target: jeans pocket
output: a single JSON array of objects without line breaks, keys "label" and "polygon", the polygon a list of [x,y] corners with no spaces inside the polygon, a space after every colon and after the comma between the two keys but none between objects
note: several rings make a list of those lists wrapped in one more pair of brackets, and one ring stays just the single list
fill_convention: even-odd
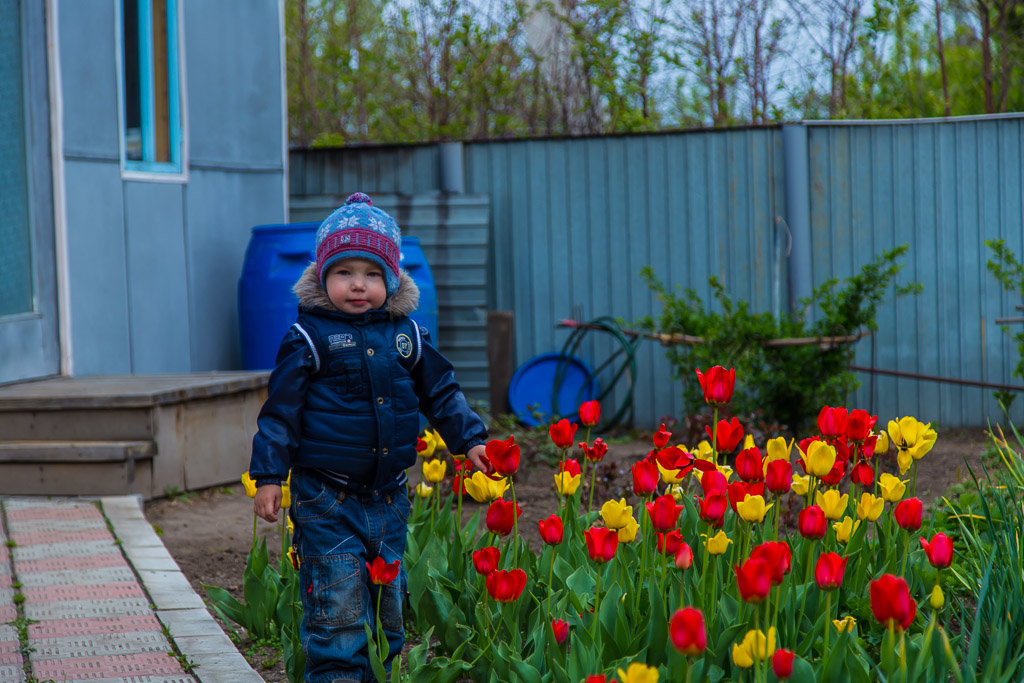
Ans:
[{"label": "jeans pocket", "polygon": [[357,623],[364,612],[365,588],[358,559],[353,554],[344,553],[336,555],[304,557],[301,568],[305,570],[302,585],[305,586],[304,607],[309,613],[310,623],[315,627],[333,626],[338,627],[346,627]]},{"label": "jeans pocket", "polygon": [[334,493],[325,485],[314,477],[306,474],[297,476],[293,474],[292,493],[292,514],[295,521],[303,521],[328,518],[338,501]]},{"label": "jeans pocket", "polygon": [[387,631],[399,634],[403,629],[402,609],[403,597],[407,589],[406,573],[400,570],[399,576],[390,584],[378,587],[381,591],[380,617],[383,628]]}]

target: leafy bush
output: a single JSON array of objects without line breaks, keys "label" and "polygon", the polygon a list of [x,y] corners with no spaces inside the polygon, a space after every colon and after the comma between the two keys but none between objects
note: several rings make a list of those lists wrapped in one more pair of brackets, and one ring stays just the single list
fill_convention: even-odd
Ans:
[{"label": "leafy bush", "polygon": [[[736,368],[737,375],[745,378],[733,398],[733,413],[744,414],[762,410],[768,418],[786,425],[794,432],[805,428],[822,405],[840,405],[859,384],[849,368],[854,352],[853,342],[792,345],[773,345],[772,340],[799,338],[843,337],[877,329],[876,311],[891,288],[894,297],[920,292],[921,284],[895,285],[895,278],[903,266],[896,261],[909,249],[905,244],[882,253],[853,276],[841,282],[833,278],[814,289],[811,297],[800,300],[800,310],[794,314],[754,313],[747,302],[732,299],[715,276],[708,279],[721,311],[712,311],[691,287],[680,294],[669,291],[649,266],[640,275],[663,303],[660,315],[643,317],[638,324],[647,331],[670,335],[687,335],[701,338],[703,342],[668,345],[665,351],[678,379],[684,379],[683,392],[686,413],[695,414],[703,404],[700,387],[693,374],[693,367],[707,368],[716,365]],[[809,319],[813,309],[819,314]]]},{"label": "leafy bush", "polygon": [[[1020,263],[1015,255],[1006,245],[1003,239],[997,240],[987,240],[986,244],[993,252],[994,258],[987,262],[987,268],[997,279],[1007,291],[1024,295],[1024,264]],[[1012,374],[1024,379],[1024,329],[1011,335],[1017,345],[1020,358]],[[1005,325],[1001,327],[1005,333],[1010,334],[1009,328]],[[1012,396],[1008,397],[1012,400]]]}]

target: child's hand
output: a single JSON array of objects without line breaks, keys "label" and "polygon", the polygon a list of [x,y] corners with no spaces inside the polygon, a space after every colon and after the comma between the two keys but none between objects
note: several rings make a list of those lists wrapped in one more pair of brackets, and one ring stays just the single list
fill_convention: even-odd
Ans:
[{"label": "child's hand", "polygon": [[272,523],[278,520],[277,512],[280,508],[282,500],[282,490],[281,486],[273,484],[266,484],[258,488],[254,500],[254,511],[257,516],[266,521]]},{"label": "child's hand", "polygon": [[480,444],[470,449],[467,456],[475,466],[486,474],[490,474],[494,471],[489,460],[486,455],[486,448],[484,444]]}]

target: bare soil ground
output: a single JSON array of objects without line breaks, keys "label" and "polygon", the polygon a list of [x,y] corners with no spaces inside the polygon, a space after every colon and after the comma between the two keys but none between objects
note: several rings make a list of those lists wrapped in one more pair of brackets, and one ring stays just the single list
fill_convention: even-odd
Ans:
[{"label": "bare soil ground", "polygon": [[[199,595],[205,597],[204,584],[225,588],[242,600],[241,583],[253,532],[252,502],[239,484],[175,497],[149,501],[145,507],[146,518],[157,528],[165,545]],[[983,428],[970,428],[941,431],[934,449],[920,462],[916,494],[928,505],[954,485],[969,478],[965,462],[977,469],[989,442]],[[537,522],[556,509],[557,499],[551,482],[555,467],[530,454],[525,454],[516,481],[516,497],[523,510],[519,526],[529,538],[537,535]],[[630,466],[650,450],[650,441],[613,442],[604,462],[599,467],[594,499],[596,508],[605,500],[622,497],[631,498]],[[239,649],[267,682],[287,681],[282,664],[270,650],[244,641],[238,643]],[[260,520],[257,533],[267,538],[272,561],[280,554],[280,542],[276,527]],[[882,467],[890,471],[895,467],[891,457]],[[464,511],[473,514],[475,504],[470,500]],[[582,500],[588,495],[584,489]]]}]

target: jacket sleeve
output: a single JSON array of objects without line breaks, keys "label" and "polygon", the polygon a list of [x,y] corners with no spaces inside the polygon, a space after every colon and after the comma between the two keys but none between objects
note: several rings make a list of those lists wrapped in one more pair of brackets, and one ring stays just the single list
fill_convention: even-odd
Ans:
[{"label": "jacket sleeve", "polygon": [[486,443],[488,437],[486,428],[482,420],[469,406],[459,384],[455,379],[453,365],[432,344],[426,331],[421,326],[421,356],[411,372],[415,384],[421,411],[442,436],[451,453],[464,454],[475,445]]},{"label": "jacket sleeve", "polygon": [[257,422],[258,432],[254,435],[249,473],[257,485],[275,483],[279,484],[287,478],[293,456],[298,446],[302,427],[302,411],[309,382],[315,368],[314,356],[304,337],[292,327],[286,334],[279,348],[274,369],[269,378],[267,398],[261,409]]}]

